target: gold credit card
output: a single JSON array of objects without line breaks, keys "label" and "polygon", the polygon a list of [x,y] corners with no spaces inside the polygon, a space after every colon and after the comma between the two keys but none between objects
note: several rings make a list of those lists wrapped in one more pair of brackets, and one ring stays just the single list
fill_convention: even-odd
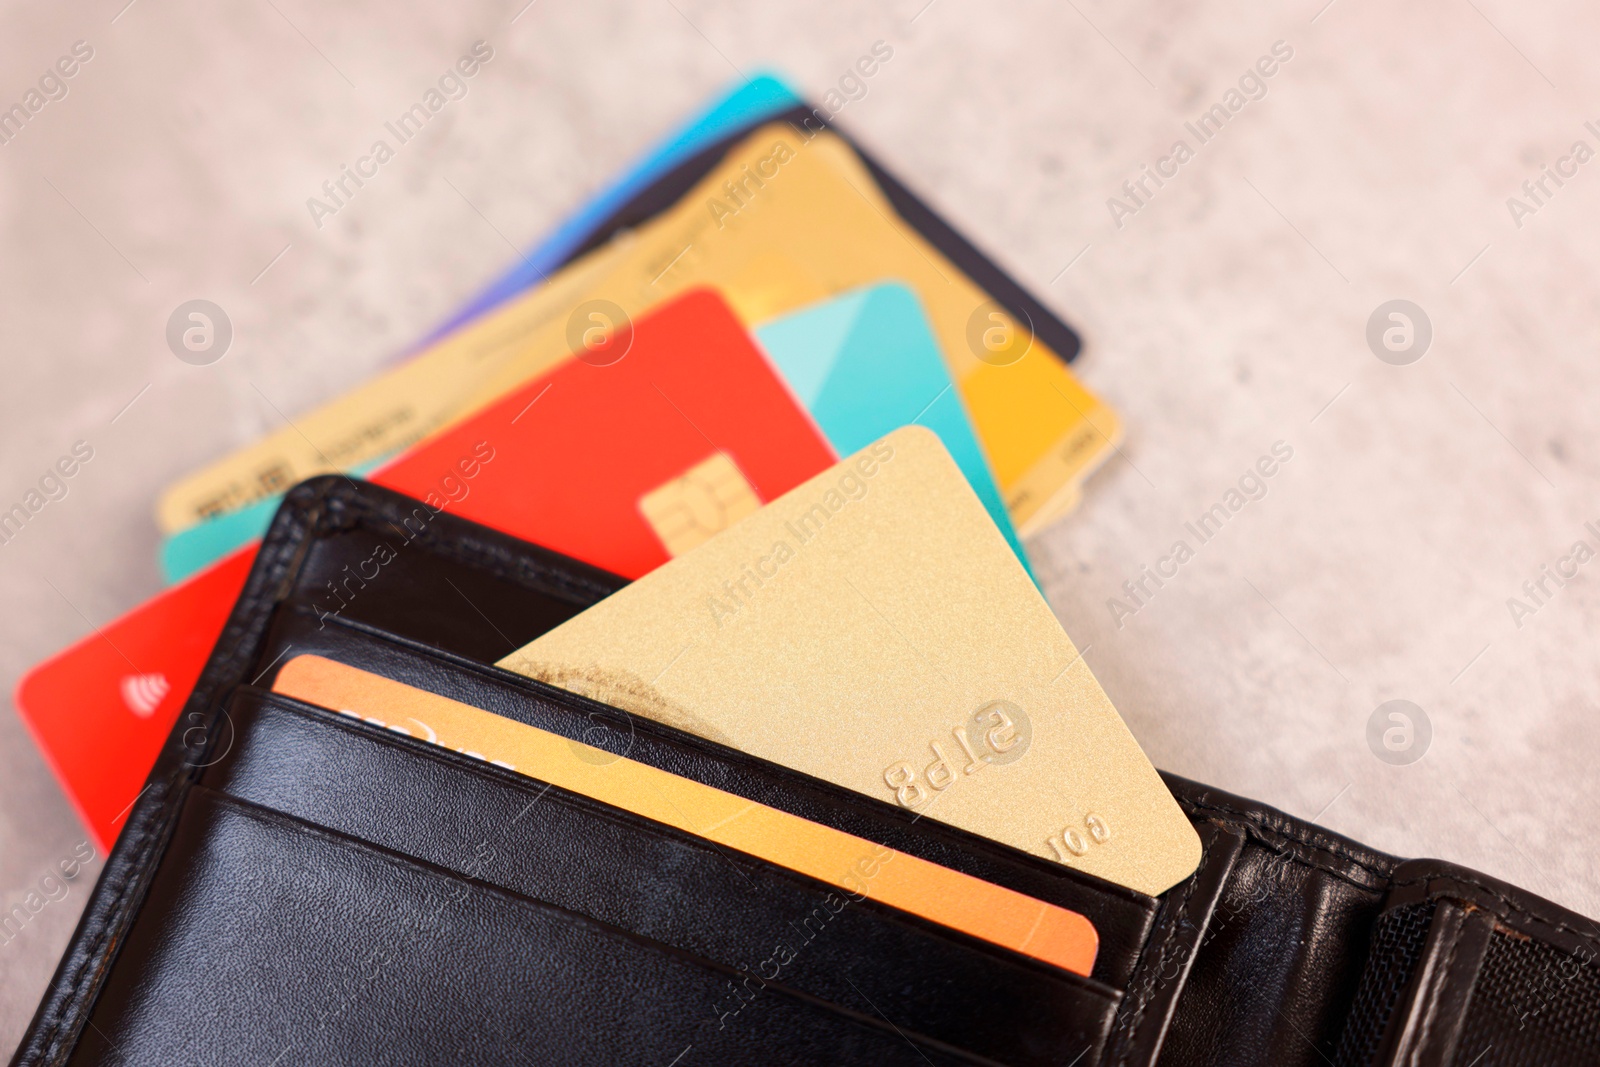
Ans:
[{"label": "gold credit card", "polygon": [[568,357],[595,326],[613,327],[696,285],[719,288],[747,324],[756,324],[851,288],[893,277],[910,285],[926,308],[957,387],[1019,531],[1030,533],[1076,498],[1081,480],[1106,458],[1121,432],[1117,416],[1075,379],[1049,348],[894,213],[850,147],[829,133],[810,134],[775,123],[748,137],[674,207],[645,226],[563,269],[550,283],[462,330],[413,360],[173,486],[160,503],[161,528],[169,534],[200,521],[224,499],[260,499],[258,472],[270,469],[291,481],[376,460],[478,409],[516,384]]},{"label": "gold credit card", "polygon": [[299,655],[286,662],[273,684],[274,691],[445,747],[692,834],[843,889],[854,898],[866,897],[1082,975],[1090,975],[1098,946],[1098,933],[1083,915],[709,786],[525,724],[316,655]]},{"label": "gold credit card", "polygon": [[1200,858],[1197,835],[937,437],[915,425],[896,431],[510,655],[499,666],[584,694],[1147,894],[1158,894],[1194,872]]}]

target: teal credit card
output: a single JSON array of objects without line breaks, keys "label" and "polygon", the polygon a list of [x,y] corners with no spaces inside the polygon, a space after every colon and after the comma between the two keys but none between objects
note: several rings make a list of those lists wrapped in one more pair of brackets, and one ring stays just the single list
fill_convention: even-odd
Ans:
[{"label": "teal credit card", "polygon": [[1030,576],[1033,572],[920,302],[907,285],[886,282],[853,290],[757,326],[753,334],[839,456],[851,455],[899,427],[915,422],[937,433]]},{"label": "teal credit card", "polygon": [[[264,536],[283,499],[283,494],[275,494],[244,508],[223,514],[164,538],[159,550],[159,562],[164,579],[170,584],[176,584],[243,546]],[[344,472],[354,477],[364,477],[394,457],[384,456]]]}]

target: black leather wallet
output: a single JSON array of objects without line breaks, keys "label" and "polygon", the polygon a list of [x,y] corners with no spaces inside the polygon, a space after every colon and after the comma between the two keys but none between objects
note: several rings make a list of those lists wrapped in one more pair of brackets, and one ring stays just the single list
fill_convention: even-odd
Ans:
[{"label": "black leather wallet", "polygon": [[[1257,804],[1168,776],[1205,849],[1195,876],[1153,899],[738,752],[497,669],[491,663],[619,587],[622,580],[365,483],[327,476],[296,487],[278,514],[236,608],[110,858],[14,1063],[238,1063],[844,1064],[1279,1065],[1562,1065],[1600,1062],[1600,932],[1592,922],[1520,890],[1437,860],[1399,861]],[[1083,913],[1101,935],[1092,975],[1077,976],[869,901],[847,901],[805,877],[483,762],[269,692],[280,664],[301,653],[319,654],[656,766]],[[381,543],[391,549],[378,577],[351,584],[356,575]]]}]

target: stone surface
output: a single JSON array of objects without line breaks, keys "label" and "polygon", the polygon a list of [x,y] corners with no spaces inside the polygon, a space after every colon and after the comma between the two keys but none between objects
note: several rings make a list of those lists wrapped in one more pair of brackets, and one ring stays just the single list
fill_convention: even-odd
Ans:
[{"label": "stone surface", "polygon": [[[91,442],[95,460],[0,553],[0,675],[9,688],[29,665],[158,591],[152,500],[168,481],[363,379],[437,322],[674,121],[738,73],[774,65],[820,96],[881,38],[895,54],[839,119],[1087,336],[1080,374],[1125,414],[1129,437],[1073,514],[1030,543],[1054,608],[1157,765],[1276,805],[1387,850],[1469,863],[1591,914],[1599,913],[1596,562],[1517,625],[1506,603],[1600,519],[1595,431],[1599,162],[1581,167],[1516,223],[1506,201],[1583,139],[1598,77],[1584,53],[1600,15],[1571,0],[1535,9],[1501,0],[1274,4],[1079,1],[1074,4],[794,4],[463,2],[429,12],[287,0],[221,7],[190,0],[99,0],[89,5],[4,5],[0,17],[0,106],[9,106],[80,39],[95,55],[0,153],[0,509],[14,503],[75,440]],[[0,905],[9,910],[82,841],[84,833],[15,715],[0,716]],[[479,38],[496,52],[471,87],[319,230],[304,203]],[[0,1048],[14,1045],[81,909],[93,868],[0,947]],[[1279,40],[1294,52],[1216,136],[1115,223],[1106,201],[1160,159]],[[193,297],[217,301],[235,324],[233,350],[211,367],[180,363],[163,342],[168,313]],[[1396,297],[1416,301],[1432,321],[1432,347],[1409,367],[1379,361],[1364,338],[1373,309]],[[1431,720],[1432,746],[1420,762],[1393,766],[1368,748],[1368,719],[1389,699],[1413,700]],[[1281,440],[1294,456],[1205,544],[1185,530]],[[1184,538],[1191,558],[1128,615],[1107,605]]]}]

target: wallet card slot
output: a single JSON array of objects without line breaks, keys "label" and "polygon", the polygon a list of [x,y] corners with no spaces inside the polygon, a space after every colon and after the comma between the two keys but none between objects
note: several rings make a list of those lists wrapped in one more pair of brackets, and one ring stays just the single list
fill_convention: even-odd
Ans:
[{"label": "wallet card slot", "polygon": [[1381,916],[1376,921],[1366,968],[1338,1050],[1337,1067],[1449,1065],[1453,1067],[1572,1067],[1600,1062],[1600,931],[1595,923],[1521,889],[1439,860],[1407,860],[1398,866]]},{"label": "wallet card slot", "polygon": [[[321,655],[525,723],[622,754],[626,757],[856,835],[1085,915],[1097,929],[1101,944],[1092,977],[1114,988],[1124,988],[1150,934],[1158,904],[1156,900],[972,834],[706,740],[514,674],[349,620],[322,620],[301,612],[281,612],[260,653],[264,664],[302,654]],[[258,684],[270,685],[270,670]]]},{"label": "wallet card slot", "polygon": [[239,740],[228,757],[207,771],[203,784],[244,800],[582,914],[834,1003],[1008,1063],[1041,1065],[1094,1060],[1115,1012],[1118,994],[1102,985],[867,899],[852,899],[834,887],[583,797],[353,719],[248,690],[239,692],[229,710]]},{"label": "wallet card slot", "polygon": [[[290,592],[289,603],[323,618],[343,617],[396,627],[427,642],[471,656],[498,656],[507,644],[535,639],[626,583],[619,578],[565,559],[589,581],[580,583],[534,583],[532,587],[514,586],[485,569],[420,549],[411,543],[435,519],[430,507],[418,502],[411,513],[385,530],[366,525],[322,536],[308,548]],[[458,605],[461,611],[439,611],[440,604]]]},{"label": "wallet card slot", "polygon": [[[1481,961],[1465,998],[1459,999],[1461,1014],[1452,1067],[1519,1067],[1527,1063],[1544,1067],[1575,1067],[1600,1063],[1600,971],[1594,946],[1572,950],[1526,934],[1496,919]],[[1457,978],[1457,989],[1465,979]]]},{"label": "wallet card slot", "polygon": [[772,981],[754,992],[738,1018],[714,1013],[743,975],[542,902],[541,903],[195,786],[123,954],[140,962],[138,968],[113,968],[73,1063],[207,1063],[222,1050],[234,1062],[358,1063],[501,1062],[739,1064],[801,1063],[948,1064],[983,1062],[901,1029],[826,1005]]},{"label": "wallet card slot", "polygon": [[1493,931],[1493,918],[1488,913],[1443,899],[1434,909],[1431,925],[1404,995],[1383,1037],[1371,1067],[1450,1067],[1456,1056],[1465,1022],[1467,1005],[1483,965]]}]

